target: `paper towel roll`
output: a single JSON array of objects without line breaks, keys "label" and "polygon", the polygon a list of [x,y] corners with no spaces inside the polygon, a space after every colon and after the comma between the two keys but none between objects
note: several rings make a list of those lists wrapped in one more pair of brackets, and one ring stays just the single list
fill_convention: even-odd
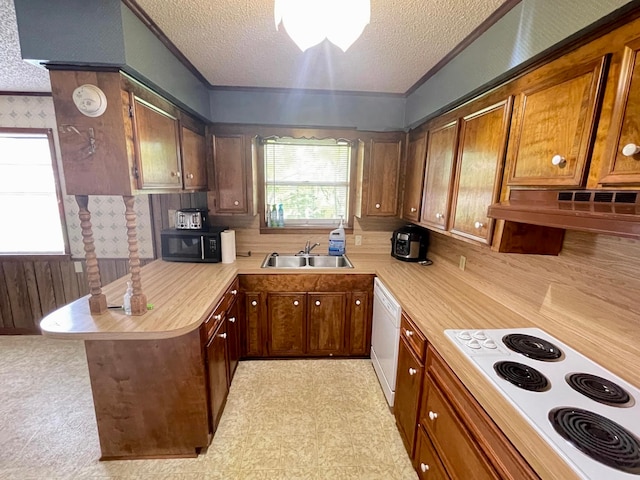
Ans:
[{"label": "paper towel roll", "polygon": [[236,257],[235,234],[235,230],[224,230],[221,234],[222,263],[232,263],[235,261]]}]

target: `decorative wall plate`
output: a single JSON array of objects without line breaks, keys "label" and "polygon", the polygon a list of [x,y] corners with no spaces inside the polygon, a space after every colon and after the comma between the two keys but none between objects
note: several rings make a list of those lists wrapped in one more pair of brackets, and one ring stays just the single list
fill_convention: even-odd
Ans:
[{"label": "decorative wall plate", "polygon": [[85,84],[76,88],[73,93],[72,96],[74,103],[80,112],[86,116],[91,117],[99,117],[106,111],[107,105],[107,99],[103,91],[95,85],[89,84]]}]

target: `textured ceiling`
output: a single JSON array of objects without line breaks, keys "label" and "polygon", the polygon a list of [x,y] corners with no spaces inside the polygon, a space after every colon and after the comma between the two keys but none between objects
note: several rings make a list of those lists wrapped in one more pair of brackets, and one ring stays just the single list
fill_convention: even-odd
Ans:
[{"label": "textured ceiling", "polygon": [[48,70],[26,63],[21,58],[14,4],[13,0],[0,0],[0,91],[51,92]]},{"label": "textured ceiling", "polygon": [[[225,86],[321,89],[394,93],[404,93],[428,71],[502,4],[505,0],[372,0],[371,22],[365,29],[362,35],[346,53],[326,41],[302,54],[281,25],[277,32],[274,21],[273,0],[136,0],[167,36],[213,86]],[[48,71],[21,61],[13,0],[0,0],[0,91],[50,91]]]},{"label": "textured ceiling", "polygon": [[346,53],[326,42],[301,53],[282,27],[276,32],[274,20],[274,0],[173,0],[137,0],[137,2],[176,46],[214,86],[228,86],[298,88],[404,93],[428,71],[502,4],[505,0],[371,0],[371,21],[355,44]]}]

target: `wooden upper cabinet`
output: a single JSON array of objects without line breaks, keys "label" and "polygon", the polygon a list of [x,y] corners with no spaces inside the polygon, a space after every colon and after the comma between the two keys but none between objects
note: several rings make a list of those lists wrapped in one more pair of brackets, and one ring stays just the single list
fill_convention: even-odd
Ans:
[{"label": "wooden upper cabinet", "polygon": [[459,123],[457,120],[433,128],[428,133],[426,161],[426,169],[424,177],[424,182],[422,208],[420,224],[442,230],[447,230],[450,209],[453,175],[457,148]]},{"label": "wooden upper cabinet", "polygon": [[[555,186],[582,186],[586,180],[587,169],[596,122],[598,105],[603,89],[607,57],[601,57],[593,61],[579,65],[570,64],[562,58],[532,73],[531,86],[518,95],[514,108],[513,123],[509,140],[508,163],[511,167],[508,185]],[[551,69],[557,70],[557,61],[566,63],[556,75],[548,76]]]},{"label": "wooden upper cabinet", "polygon": [[410,134],[407,146],[407,160],[405,173],[403,207],[402,218],[408,221],[416,223],[420,220],[420,210],[422,198],[422,190],[425,165],[426,143],[426,132],[422,131],[417,133]]},{"label": "wooden upper cabinet", "polygon": [[640,122],[637,115],[640,110],[640,67],[638,63],[640,51],[640,38],[627,44],[625,48],[613,111],[612,121],[607,140],[607,160],[600,184],[618,184],[635,185],[640,184],[640,154],[637,150],[640,145]]},{"label": "wooden upper cabinet", "polygon": [[215,200],[213,209],[215,213],[238,214],[245,214],[249,213],[247,190],[247,159],[251,155],[249,143],[243,134],[217,134],[213,136],[214,175],[214,190]]},{"label": "wooden upper cabinet", "polygon": [[371,139],[369,147],[369,154],[367,184],[367,193],[364,214],[368,216],[396,216],[398,212],[398,203],[399,183],[402,149],[402,139],[387,140]]},{"label": "wooden upper cabinet", "polygon": [[132,107],[134,143],[136,152],[137,174],[138,189],[180,189],[182,185],[182,175],[179,142],[179,132],[178,119],[132,94],[131,103]]},{"label": "wooden upper cabinet", "polygon": [[272,356],[300,356],[305,353],[306,323],[306,293],[268,293],[267,298],[267,346],[268,354]]},{"label": "wooden upper cabinet", "polygon": [[181,129],[182,137],[182,156],[183,168],[184,188],[191,190],[206,190],[208,184],[207,180],[206,159],[206,141],[205,137],[183,126]]},{"label": "wooden upper cabinet", "polygon": [[314,355],[335,355],[342,354],[345,349],[346,327],[346,317],[345,313],[346,297],[345,293],[308,293],[308,300],[309,309],[308,320],[308,353]]},{"label": "wooden upper cabinet", "polygon": [[511,96],[508,99],[464,117],[461,121],[459,146],[457,157],[457,167],[452,208],[452,233],[490,245],[493,232],[493,219],[487,218],[487,208],[498,200],[500,191],[504,157],[511,110]]}]

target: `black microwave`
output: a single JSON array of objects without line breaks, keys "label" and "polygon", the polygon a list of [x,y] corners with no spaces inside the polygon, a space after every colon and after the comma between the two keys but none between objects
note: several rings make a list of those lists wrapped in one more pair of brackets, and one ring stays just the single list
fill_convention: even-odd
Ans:
[{"label": "black microwave", "polygon": [[220,233],[229,227],[225,227],[211,226],[205,231],[167,229],[161,231],[161,241],[162,259],[167,261],[186,262],[205,262],[216,263],[221,261],[221,237]]}]

